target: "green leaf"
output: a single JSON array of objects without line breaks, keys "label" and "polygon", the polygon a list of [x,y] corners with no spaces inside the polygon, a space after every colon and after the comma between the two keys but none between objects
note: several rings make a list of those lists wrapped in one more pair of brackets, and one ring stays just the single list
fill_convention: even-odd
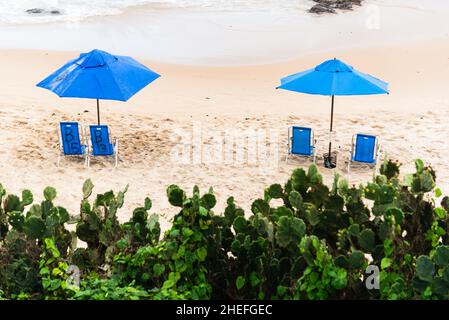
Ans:
[{"label": "green leaf", "polygon": [[125,249],[129,244],[127,240],[125,239],[121,239],[116,242],[116,244],[117,248],[121,250]]},{"label": "green leaf", "polygon": [[121,191],[120,191],[117,196],[117,206],[118,208],[122,208],[122,207],[124,203],[124,199],[125,193]]},{"label": "green leaf", "polygon": [[256,272],[252,272],[250,275],[250,282],[252,287],[256,287],[260,282],[260,280]]},{"label": "green leaf", "polygon": [[34,216],[30,216],[26,221],[24,225],[24,230],[28,237],[28,238],[33,239],[40,239],[44,234],[46,226],[45,227],[45,223],[41,218]]},{"label": "green leaf", "polygon": [[162,264],[161,264],[158,263],[153,266],[153,271],[155,276],[158,277],[164,273],[165,271],[165,266]]},{"label": "green leaf", "polygon": [[1,183],[0,184],[0,198],[6,194],[6,191]]},{"label": "green leaf", "polygon": [[254,201],[251,206],[251,210],[254,214],[259,213],[265,214],[265,215],[269,213],[270,207],[268,203],[262,199],[258,199]]},{"label": "green leaf", "polygon": [[423,256],[423,255],[418,257],[416,264],[416,273],[419,278],[420,279],[424,281],[431,282],[434,274],[435,272],[435,267],[433,263],[428,256]]},{"label": "green leaf", "polygon": [[358,238],[359,242],[360,245],[365,252],[371,252],[373,249],[375,242],[375,236],[374,232],[370,229],[368,228],[366,229],[365,229],[360,233]]},{"label": "green leaf", "polygon": [[30,205],[33,201],[33,195],[30,190],[26,190],[28,189],[22,191],[22,205],[25,206]]},{"label": "green leaf", "polygon": [[389,258],[383,258],[381,261],[381,269],[385,269],[390,267],[392,263],[392,260]]},{"label": "green leaf", "polygon": [[294,170],[291,176],[291,184],[293,189],[301,193],[305,193],[306,192],[308,187],[307,178],[306,172],[301,168],[299,168]]},{"label": "green leaf", "polygon": [[436,188],[435,191],[435,197],[438,198],[442,196],[442,192],[440,188]]},{"label": "green leaf", "polygon": [[9,194],[6,198],[4,204],[4,212],[6,213],[16,211],[22,211],[20,199],[15,195]]},{"label": "green leaf", "polygon": [[209,210],[215,207],[216,203],[217,203],[215,195],[211,193],[207,193],[203,195],[201,199],[201,205],[208,210]]},{"label": "green leaf", "polygon": [[288,208],[284,206],[277,207],[274,211],[275,216],[279,218],[283,216],[288,216],[292,217],[294,215],[292,211]]},{"label": "green leaf", "polygon": [[388,180],[391,180],[393,178],[398,176],[400,169],[399,171],[400,164],[396,162],[394,162],[385,158],[384,162],[381,165],[380,169],[380,173],[385,176]]},{"label": "green leaf", "polygon": [[87,179],[84,183],[82,189],[84,199],[86,199],[90,197],[92,193],[94,186],[91,180],[89,179]]},{"label": "green leaf", "polygon": [[303,199],[300,193],[294,190],[289,193],[288,198],[289,201],[293,208],[299,209],[302,207]]},{"label": "green leaf", "polygon": [[144,203],[144,207],[146,210],[150,210],[152,207],[152,202],[150,198],[148,197],[146,197]]},{"label": "green leaf", "polygon": [[416,159],[415,161],[415,165],[417,173],[422,173],[424,168],[424,162],[420,159]]},{"label": "green leaf", "polygon": [[203,207],[199,207],[198,213],[200,213],[198,214],[204,217],[207,217],[208,215],[208,211],[207,209]]},{"label": "green leaf", "polygon": [[168,279],[163,283],[163,289],[169,289],[176,285],[177,282],[180,278],[180,274],[177,272],[170,272],[169,275]]},{"label": "green leaf", "polygon": [[207,249],[205,247],[201,247],[196,250],[196,256],[197,256],[199,261],[201,262],[205,260],[207,256]]},{"label": "green leaf", "polygon": [[244,217],[240,216],[239,216],[237,217],[236,217],[233,223],[233,227],[236,233],[245,233],[247,229],[248,225],[246,220]]},{"label": "green leaf", "polygon": [[303,220],[295,217],[281,216],[278,222],[278,226],[277,231],[275,236],[277,242],[280,247],[286,247],[292,244],[299,244],[300,240],[305,234],[306,226]]},{"label": "green leaf", "polygon": [[445,245],[441,245],[436,248],[433,258],[435,262],[438,266],[443,267],[447,266],[449,263],[449,246]]},{"label": "green leaf", "polygon": [[347,285],[347,273],[345,269],[339,268],[338,269],[336,273],[336,277],[333,278],[331,282],[332,286],[336,289],[339,290],[345,288]]},{"label": "green leaf", "polygon": [[322,183],[322,177],[319,173],[316,164],[312,163],[309,167],[308,169],[308,173],[307,174],[309,178],[311,183],[315,184],[319,184]]},{"label": "green leaf", "polygon": [[52,187],[46,187],[44,190],[44,197],[46,200],[51,202],[52,201],[56,198],[56,189]]},{"label": "green leaf", "polygon": [[338,190],[340,190],[344,192],[348,192],[347,191],[349,188],[349,184],[347,180],[345,179],[339,179],[338,182]]},{"label": "green leaf", "polygon": [[149,218],[147,220],[147,225],[146,225],[148,229],[152,234],[158,238],[159,238],[160,233],[160,229],[159,216],[156,214],[151,214]]},{"label": "green leaf", "polygon": [[65,208],[59,206],[57,207],[56,208],[59,219],[59,223],[63,224],[69,221],[70,220],[70,216],[68,212]]},{"label": "green leaf", "polygon": [[413,179],[413,174],[405,174],[404,177],[403,181],[403,185],[408,187],[412,187],[413,181],[414,177]]},{"label": "green leaf", "polygon": [[15,229],[20,232],[21,231],[23,231],[24,221],[25,223],[25,218],[21,211],[14,211],[9,214],[8,219],[9,224]]},{"label": "green leaf", "polygon": [[243,276],[238,276],[236,280],[236,286],[239,291],[245,284],[245,278],[241,277]]},{"label": "green leaf", "polygon": [[167,196],[170,204],[174,206],[181,207],[182,207],[184,202],[186,198],[185,192],[177,186],[175,185],[170,185],[167,189]]},{"label": "green leaf", "polygon": [[311,226],[315,226],[319,224],[320,220],[320,216],[316,207],[316,206],[310,203],[306,203],[304,204],[306,217],[308,222]]},{"label": "green leaf", "polygon": [[275,199],[282,198],[283,196],[283,190],[281,185],[279,184],[272,184],[268,189],[268,193],[271,198]]},{"label": "green leaf", "polygon": [[27,217],[33,216],[42,217],[42,214],[41,205],[37,204],[35,204],[31,206],[27,214]]},{"label": "green leaf", "polygon": [[397,224],[402,224],[404,218],[404,214],[401,209],[395,207],[391,207],[385,210],[385,215],[388,216],[392,216],[394,217]]},{"label": "green leaf", "polygon": [[445,219],[447,215],[446,210],[442,208],[438,207],[434,209],[434,211],[436,215],[439,219]]},{"label": "green leaf", "polygon": [[429,171],[425,171],[422,175],[422,183],[421,181],[422,187],[422,191],[425,192],[429,192],[433,190],[435,186],[435,182],[432,175]]},{"label": "green leaf", "polygon": [[348,261],[352,269],[358,269],[362,268],[365,262],[365,257],[362,251],[354,250],[349,257]]},{"label": "green leaf", "polygon": [[353,224],[348,227],[348,232],[351,236],[358,237],[358,236],[360,233],[360,225],[358,224]]}]

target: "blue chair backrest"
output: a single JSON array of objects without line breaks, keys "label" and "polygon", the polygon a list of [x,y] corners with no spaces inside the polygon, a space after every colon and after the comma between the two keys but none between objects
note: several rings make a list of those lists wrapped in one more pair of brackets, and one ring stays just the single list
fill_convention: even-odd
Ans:
[{"label": "blue chair backrest", "polygon": [[355,152],[353,160],[360,162],[374,163],[375,157],[376,137],[374,136],[362,134],[357,134],[356,139]]},{"label": "blue chair backrest", "polygon": [[114,152],[112,144],[110,143],[108,127],[105,125],[91,125],[90,128],[91,142],[92,140],[93,156],[101,156],[112,155]]},{"label": "blue chair backrest", "polygon": [[81,155],[84,153],[84,149],[81,143],[80,139],[79,130],[79,126],[77,122],[60,122],[61,137],[64,155]]},{"label": "blue chair backrest", "polygon": [[311,143],[311,138],[312,132],[311,128],[299,127],[292,127],[292,131],[291,152],[292,154],[307,155],[311,155],[313,151],[313,149]]}]

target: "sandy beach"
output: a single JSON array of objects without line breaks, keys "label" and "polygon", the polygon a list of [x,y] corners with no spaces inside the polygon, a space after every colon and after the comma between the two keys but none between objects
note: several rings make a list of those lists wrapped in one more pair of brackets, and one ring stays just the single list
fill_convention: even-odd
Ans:
[{"label": "sandy beach", "polygon": [[[153,200],[153,211],[159,213],[163,221],[167,221],[178,211],[167,203],[165,191],[168,184],[177,184],[190,192],[194,184],[205,190],[212,185],[218,197],[217,213],[224,208],[227,197],[232,195],[248,213],[252,200],[262,196],[264,188],[272,183],[284,183],[295,167],[307,167],[310,162],[293,159],[285,164],[287,128],[292,125],[302,125],[314,128],[318,144],[318,165],[328,183],[337,171],[354,184],[370,179],[373,173],[368,167],[353,168],[350,173],[346,173],[352,134],[359,132],[379,135],[382,145],[382,155],[403,162],[403,172],[412,172],[414,158],[420,158],[433,166],[437,174],[437,184],[445,193],[449,193],[449,163],[444,159],[448,146],[449,128],[446,123],[449,116],[448,76],[449,68],[449,33],[440,24],[446,12],[442,12],[430,27],[437,28],[425,38],[419,30],[416,37],[410,37],[405,27],[400,30],[395,27],[387,41],[365,41],[349,47],[320,44],[306,49],[293,45],[297,58],[276,53],[264,46],[258,56],[268,56],[271,60],[254,58],[255,63],[247,62],[252,50],[241,49],[243,53],[239,60],[238,38],[228,52],[202,64],[189,58],[195,50],[186,53],[185,59],[177,60],[181,53],[160,60],[161,51],[149,56],[143,51],[133,54],[131,46],[115,53],[129,53],[163,76],[126,103],[102,101],[102,122],[109,125],[113,133],[120,141],[119,165],[116,170],[108,159],[93,160],[90,168],[83,167],[82,161],[68,159],[56,166],[58,151],[57,125],[62,120],[74,120],[86,125],[96,122],[95,101],[72,99],[61,99],[49,92],[36,87],[36,83],[70,59],[76,57],[83,48],[68,47],[69,52],[57,47],[23,46],[24,38],[18,37],[0,49],[0,167],[0,181],[11,194],[30,187],[38,201],[44,187],[50,185],[58,189],[58,201],[75,215],[78,211],[82,184],[87,177],[93,180],[96,192],[122,189],[129,183],[129,190],[119,217],[126,221],[132,213],[131,209],[141,204],[147,195]],[[322,61],[336,56],[357,68],[389,82],[392,93],[384,96],[338,97],[336,101],[334,146],[339,150],[337,170],[324,169],[321,155],[326,152],[329,121],[329,97],[309,96],[275,89],[281,77],[315,66]],[[205,154],[215,142],[213,138],[230,129],[237,137],[242,131],[266,134],[263,145],[275,154],[269,156],[270,164],[263,158],[243,162],[207,161]],[[203,159],[182,164],[174,158],[173,151],[180,142],[179,132],[192,135],[199,127],[202,131],[201,148]],[[0,40],[10,40],[18,35],[30,35],[30,26],[8,28],[0,32]],[[362,28],[353,35],[346,34],[345,43],[372,33]],[[353,12],[328,19],[349,19],[358,13]],[[287,37],[277,51],[287,50],[289,41]],[[386,25],[392,24],[389,13],[385,18]],[[84,46],[96,46],[95,41],[91,39]],[[111,40],[106,49],[117,48]],[[104,19],[130,19],[110,16]],[[214,55],[212,48],[205,55]],[[277,37],[275,31],[268,38]],[[404,8],[406,22],[408,9]],[[326,17],[320,17],[319,25]],[[381,32],[389,32],[386,26]],[[251,147],[245,146],[246,154]]]}]

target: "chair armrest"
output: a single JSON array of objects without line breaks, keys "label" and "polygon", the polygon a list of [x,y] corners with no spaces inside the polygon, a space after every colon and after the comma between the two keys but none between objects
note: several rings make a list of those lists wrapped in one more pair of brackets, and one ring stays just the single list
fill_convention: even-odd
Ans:
[{"label": "chair armrest", "polygon": [[113,137],[113,145],[116,153],[118,153],[119,139],[115,137],[114,139]]},{"label": "chair armrest", "polygon": [[379,142],[377,146],[376,155],[376,163],[379,160],[381,152],[383,151],[382,146],[383,145]]},{"label": "chair armrest", "polygon": [[347,151],[349,156],[349,160],[347,161],[352,162],[353,158],[353,150],[352,149],[348,151]]}]

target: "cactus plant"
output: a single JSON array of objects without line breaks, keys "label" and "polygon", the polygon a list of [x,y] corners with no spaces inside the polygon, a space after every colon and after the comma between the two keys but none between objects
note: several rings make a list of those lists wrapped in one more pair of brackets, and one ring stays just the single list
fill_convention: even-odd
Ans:
[{"label": "cactus plant", "polygon": [[[254,201],[247,216],[232,197],[228,197],[223,214],[214,212],[217,200],[212,188],[203,194],[195,186],[190,197],[177,185],[167,187],[167,196],[171,205],[175,206],[171,227],[162,235],[157,214],[152,212],[152,201],[146,197],[142,205],[134,209],[128,222],[120,223],[118,219],[128,187],[117,193],[111,191],[93,196],[93,183],[88,179],[83,186],[79,217],[75,219],[65,209],[54,204],[57,194],[51,186],[44,190],[44,201],[33,204],[33,194],[25,189],[20,196],[7,194],[0,184],[0,290],[6,298],[29,297],[44,298],[87,298],[95,291],[95,297],[105,297],[99,293],[100,285],[115,286],[126,297],[126,290],[137,289],[139,297],[159,299],[327,299],[412,299],[449,299],[449,201],[436,186],[435,171],[421,161],[415,161],[416,173],[400,179],[398,162],[386,161],[381,165],[381,172],[368,183],[356,187],[336,174],[331,188],[326,186],[315,165],[306,170],[295,169],[285,185],[273,184],[264,189],[261,198]],[[87,279],[81,292],[75,295],[62,289],[63,271],[69,263],[77,265]],[[380,289],[368,290],[364,281],[368,263],[379,268]],[[77,222],[75,238],[87,242],[86,248],[73,248],[72,234],[65,229],[65,223]],[[56,274],[51,276],[45,269],[48,264]],[[57,289],[49,291],[53,279]],[[41,255],[44,259],[40,269],[38,262]],[[95,287],[90,294],[88,286]]]}]

